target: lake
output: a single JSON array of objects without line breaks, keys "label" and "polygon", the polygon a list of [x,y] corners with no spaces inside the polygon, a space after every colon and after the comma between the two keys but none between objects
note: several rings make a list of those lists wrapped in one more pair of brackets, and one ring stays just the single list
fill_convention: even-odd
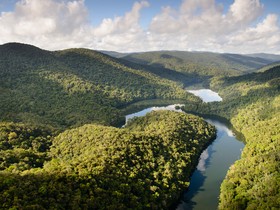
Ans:
[{"label": "lake", "polygon": [[[184,194],[176,210],[213,210],[217,209],[220,186],[229,168],[235,161],[239,159],[244,145],[241,141],[237,140],[233,132],[223,123],[213,119],[204,119],[208,122],[215,126],[217,130],[217,137],[202,153],[198,165],[191,178],[190,185]],[[208,89],[204,89],[200,90],[187,90],[200,97],[205,102],[220,101],[223,99],[216,93]],[[136,113],[131,114],[126,116],[126,121],[133,117],[144,116],[145,114],[154,110],[167,110],[182,111],[177,108],[183,105],[178,104],[162,107],[154,107],[148,108]]]}]

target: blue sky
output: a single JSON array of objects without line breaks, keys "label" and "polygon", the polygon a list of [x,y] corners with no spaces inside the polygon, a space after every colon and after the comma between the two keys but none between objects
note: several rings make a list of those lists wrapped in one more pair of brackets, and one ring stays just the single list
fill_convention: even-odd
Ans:
[{"label": "blue sky", "polygon": [[[113,18],[116,16],[120,16],[124,15],[128,11],[129,11],[135,1],[129,0],[85,0],[86,7],[90,9],[90,17],[93,24],[96,25],[101,22],[103,18]],[[150,5],[149,8],[143,9],[142,13],[141,24],[145,27],[147,26],[154,15],[158,14],[161,10],[161,8],[166,6],[170,6],[174,8],[178,8],[182,1],[180,0],[149,0]],[[276,13],[280,14],[280,0],[263,0],[262,2],[264,5],[264,14],[272,13]],[[221,4],[224,6],[224,10],[227,11],[229,7],[233,2],[233,0],[216,0],[217,4]],[[109,8],[108,5],[112,5]]]},{"label": "blue sky", "polygon": [[[86,0],[85,3],[88,8],[91,8],[91,14],[90,12],[91,20],[95,24],[99,24],[105,16],[106,19],[107,18],[113,18],[116,16],[121,16],[131,9],[135,1],[129,0],[101,0],[103,1],[97,0]],[[154,15],[155,15],[161,11],[161,7],[166,6],[171,6],[177,8],[180,4],[181,1],[175,0],[149,0],[150,6],[146,8],[141,11],[142,15],[141,22],[143,26],[147,26],[150,21]],[[110,5],[112,6],[107,6]]]},{"label": "blue sky", "polygon": [[[131,0],[84,0],[85,4],[89,11],[89,19],[93,25],[98,25],[105,18],[113,18],[116,16],[121,16],[131,9],[135,1]],[[174,8],[178,8],[182,1],[180,0],[149,0],[150,5],[149,8],[143,9],[142,13],[141,24],[145,27],[148,25],[153,16],[159,13],[162,7],[169,6]],[[280,0],[265,0],[261,1],[264,5],[264,14],[275,13],[280,15]],[[19,0],[0,0],[0,11],[13,11],[15,4]],[[226,12],[229,7],[233,2],[233,0],[216,0],[216,4],[222,4]]]},{"label": "blue sky", "polygon": [[122,52],[160,50],[187,50],[225,52],[248,53],[264,52],[280,54],[280,0],[140,0],[136,1],[130,0],[6,0],[0,0],[0,44],[13,41],[33,44],[43,48],[53,50],[74,47],[83,47],[101,50],[113,50]]}]

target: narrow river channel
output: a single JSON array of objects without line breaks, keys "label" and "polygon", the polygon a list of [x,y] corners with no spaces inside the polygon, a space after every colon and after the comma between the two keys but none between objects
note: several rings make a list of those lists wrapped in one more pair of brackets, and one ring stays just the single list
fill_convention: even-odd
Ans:
[{"label": "narrow river channel", "polygon": [[[200,157],[200,159],[196,169],[191,177],[190,186],[184,194],[182,199],[176,210],[215,210],[218,206],[218,198],[221,184],[230,166],[239,158],[244,145],[241,141],[237,140],[232,131],[223,123],[213,119],[204,119],[208,122],[215,126],[217,130],[217,137],[203,152]],[[218,94],[210,90],[204,89],[201,90],[189,91],[198,96],[205,102],[218,101],[222,100]],[[126,121],[132,117],[143,116],[147,113],[154,110],[176,110],[176,107],[181,105],[172,105],[164,107],[154,107],[148,108],[136,113],[131,114],[126,116]]]}]

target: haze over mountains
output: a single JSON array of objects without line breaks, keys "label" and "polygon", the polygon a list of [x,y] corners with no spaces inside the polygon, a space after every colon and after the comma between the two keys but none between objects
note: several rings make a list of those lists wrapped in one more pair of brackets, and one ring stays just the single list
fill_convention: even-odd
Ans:
[{"label": "haze over mountains", "polygon": [[276,61],[280,61],[280,55],[273,54],[261,53],[257,53],[253,54],[247,54],[247,56],[256,57],[265,59],[270,60],[276,62]]},{"label": "haze over mountains", "polygon": [[173,51],[158,51],[134,53],[121,53],[110,51],[101,51],[104,53],[117,58],[141,65],[144,69],[162,77],[175,81],[179,81],[186,86],[199,83],[203,83],[210,78],[214,76],[230,76],[244,74],[254,72],[267,65],[275,62],[280,59],[279,55],[266,54],[246,55],[238,54],[203,52]]},{"label": "haze over mountains", "polygon": [[[150,65],[151,66],[167,68],[178,71],[188,73],[195,72],[199,75],[215,75],[218,71],[223,75],[236,75],[242,73],[240,72],[247,73],[252,72],[259,68],[264,66],[273,62],[280,61],[280,55],[268,54],[252,54],[248,55],[224,53],[202,52],[174,51],[154,51],[150,52],[130,53],[121,53],[109,51],[101,51],[104,53],[114,57],[119,58],[140,64]],[[203,72],[203,69],[207,69],[207,72]],[[211,72],[211,68],[213,68],[213,72]],[[196,66],[197,70],[194,70]]]},{"label": "haze over mountains", "polygon": [[[138,62],[140,62],[142,56],[143,62],[145,61],[145,56],[152,55],[152,54],[159,55],[164,54],[172,56],[183,59],[187,59],[187,57],[190,56],[196,57],[202,61],[207,60],[207,55],[209,60],[212,56],[212,58],[216,58],[217,64],[220,58],[224,62],[230,62],[243,63],[243,64],[247,62],[248,67],[249,66],[254,67],[254,62],[256,66],[257,64],[261,65],[273,62],[280,61],[280,55],[263,53],[249,54],[243,54],[221,53],[207,52],[191,51],[161,51],[140,52],[122,53],[121,53],[113,51],[99,51],[101,52],[117,58],[123,58],[128,60],[133,59],[133,57],[140,57],[140,58]],[[247,57],[252,57],[253,59],[252,61],[250,58]],[[164,55],[162,58],[164,59]],[[136,58],[134,59],[137,60]]]}]

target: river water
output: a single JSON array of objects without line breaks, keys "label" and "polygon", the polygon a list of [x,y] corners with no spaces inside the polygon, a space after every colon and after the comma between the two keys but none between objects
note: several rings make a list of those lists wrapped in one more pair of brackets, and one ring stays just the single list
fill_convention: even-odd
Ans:
[{"label": "river water", "polygon": [[[218,198],[221,184],[230,166],[238,159],[239,159],[244,145],[241,141],[237,140],[232,131],[223,123],[213,119],[204,119],[208,122],[215,126],[217,130],[217,138],[202,152],[198,165],[191,178],[190,185],[188,189],[183,195],[182,199],[176,210],[215,210],[218,206]],[[188,91],[200,97],[204,102],[221,101],[222,99],[218,94],[208,89],[201,89],[203,90]],[[144,116],[145,114],[154,110],[169,110],[182,111],[178,108],[180,104],[163,107],[154,107],[148,108],[136,113],[131,114],[126,116],[126,121],[133,117]]]},{"label": "river water", "polygon": [[204,150],[200,157],[199,163],[191,178],[189,189],[185,192],[182,199],[180,204],[177,208],[177,210],[213,210],[217,209],[218,205],[218,198],[220,190],[220,186],[225,176],[228,169],[236,160],[240,158],[241,151],[245,145],[240,141],[238,141],[231,130],[224,124],[218,121],[207,119],[206,120],[217,128],[217,138],[213,142],[208,148]]},{"label": "river water", "polygon": [[199,90],[186,90],[189,92],[199,97],[205,102],[222,101],[222,98],[218,95],[219,94],[209,89],[201,89]]}]

